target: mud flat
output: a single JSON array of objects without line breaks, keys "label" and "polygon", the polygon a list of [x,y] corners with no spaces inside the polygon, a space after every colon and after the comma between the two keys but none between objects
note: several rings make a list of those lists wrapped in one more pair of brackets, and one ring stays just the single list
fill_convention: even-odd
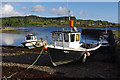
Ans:
[{"label": "mud flat", "polygon": [[31,49],[31,50],[21,47],[17,47],[17,48],[10,46],[6,48],[2,48],[2,71],[2,77],[4,78],[9,76],[14,73],[18,72],[18,73],[10,78],[13,79],[11,78],[22,79],[39,79],[37,78],[46,79],[53,79],[70,78],[84,79],[88,78],[103,79],[120,79],[120,69],[118,63],[116,62],[116,58],[114,55],[114,53],[112,53],[108,50],[109,51],[103,51],[99,50],[94,52],[89,58],[88,56],[86,63],[80,63],[80,61],[75,62],[68,64],[55,67],[51,64],[48,54],[44,51],[40,58],[39,59],[31,68],[27,69],[35,60],[38,56],[39,55],[42,48]]}]

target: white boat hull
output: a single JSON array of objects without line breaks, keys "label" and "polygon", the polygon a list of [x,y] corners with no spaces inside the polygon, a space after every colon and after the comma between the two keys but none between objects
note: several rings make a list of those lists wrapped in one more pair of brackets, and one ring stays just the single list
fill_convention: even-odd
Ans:
[{"label": "white boat hull", "polygon": [[21,44],[25,45],[24,46],[24,47],[28,47],[29,49],[32,48],[40,47],[46,45],[46,41],[40,42],[42,41],[36,41],[32,42],[22,42]]}]

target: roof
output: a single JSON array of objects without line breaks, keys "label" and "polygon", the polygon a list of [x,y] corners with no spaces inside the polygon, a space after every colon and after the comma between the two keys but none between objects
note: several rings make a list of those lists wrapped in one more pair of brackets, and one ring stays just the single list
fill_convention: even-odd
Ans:
[{"label": "roof", "polygon": [[30,34],[26,35],[29,36],[34,36],[36,35]]}]

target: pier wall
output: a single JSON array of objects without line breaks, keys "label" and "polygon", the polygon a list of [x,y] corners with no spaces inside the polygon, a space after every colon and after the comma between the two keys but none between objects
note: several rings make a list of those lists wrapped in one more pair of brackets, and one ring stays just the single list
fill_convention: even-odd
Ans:
[{"label": "pier wall", "polygon": [[[82,31],[82,36],[84,34],[85,35],[89,35],[95,37],[99,39],[100,34],[103,32],[105,32],[105,30],[103,29],[89,29],[83,28]],[[111,35],[112,35],[112,30],[108,30],[107,32]]]},{"label": "pier wall", "polygon": [[[102,32],[105,32],[105,29],[88,29],[84,28],[83,30],[82,28],[82,35],[91,35],[89,36],[96,37],[99,41],[99,38]],[[114,43],[115,45],[114,35],[112,30],[109,30],[107,31],[109,36],[108,39],[108,41],[110,44],[111,45],[114,47],[115,46]]]},{"label": "pier wall", "polygon": [[[119,41],[116,42],[116,37],[114,36],[118,34],[114,33],[118,30],[108,30],[109,35],[108,42],[109,42],[111,46],[112,47],[108,49],[109,53],[106,54],[110,55],[108,54],[110,53],[114,55],[111,56],[111,60],[112,58],[114,62],[115,61],[120,64],[120,44],[116,43]],[[82,35],[89,35],[95,37],[99,39],[100,34],[103,32],[105,32],[105,30],[103,29],[83,29],[82,31]]]}]

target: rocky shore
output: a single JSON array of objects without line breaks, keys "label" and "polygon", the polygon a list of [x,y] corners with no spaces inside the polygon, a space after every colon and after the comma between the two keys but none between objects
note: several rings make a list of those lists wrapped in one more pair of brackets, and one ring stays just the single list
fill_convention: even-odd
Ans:
[{"label": "rocky shore", "polygon": [[68,78],[76,78],[81,79],[92,78],[109,79],[120,79],[120,71],[118,63],[115,60],[115,58],[113,54],[108,51],[97,51],[93,53],[89,58],[88,56],[86,63],[80,63],[79,61],[72,63],[55,67],[51,64],[49,57],[46,51],[44,51],[40,58],[35,64],[36,65],[31,66],[31,68],[27,69],[35,60],[39,54],[41,50],[41,48],[31,49],[31,50],[21,47],[16,47],[18,48],[13,47],[9,47],[5,48],[3,46],[2,51],[2,76],[3,78],[8,77],[13,74],[17,72],[18,72],[17,74],[11,77],[11,78],[26,79],[36,79],[40,78],[44,79],[48,79],[55,78],[53,79]]}]

